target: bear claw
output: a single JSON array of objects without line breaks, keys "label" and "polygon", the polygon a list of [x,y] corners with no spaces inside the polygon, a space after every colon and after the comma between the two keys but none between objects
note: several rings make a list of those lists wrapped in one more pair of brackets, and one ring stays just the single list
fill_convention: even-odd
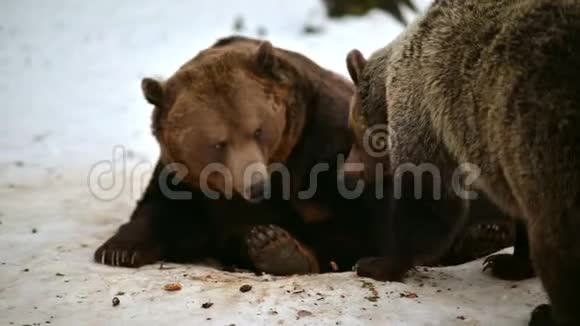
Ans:
[{"label": "bear claw", "polygon": [[482,264],[484,265],[483,270],[491,269],[492,275],[500,279],[515,281],[527,279],[532,277],[535,275],[531,262],[526,259],[520,258],[510,254],[497,254],[487,257]]},{"label": "bear claw", "polygon": [[153,263],[160,259],[159,249],[151,248],[146,248],[142,249],[136,248],[127,248],[127,244],[115,243],[114,238],[112,238],[104,244],[95,252],[94,257],[95,261],[102,264],[121,267],[139,267],[144,265]]}]

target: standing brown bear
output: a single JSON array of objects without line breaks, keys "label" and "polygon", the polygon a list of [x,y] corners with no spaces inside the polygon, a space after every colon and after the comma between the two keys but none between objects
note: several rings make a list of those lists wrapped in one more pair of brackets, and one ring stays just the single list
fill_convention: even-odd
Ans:
[{"label": "standing brown bear", "polygon": [[[469,166],[469,177],[463,181],[486,194],[504,211],[517,219],[521,231],[515,255],[490,257],[490,266],[499,277],[507,270],[509,277],[530,276],[527,248],[535,270],[540,277],[551,301],[551,306],[541,305],[533,311],[531,325],[580,325],[580,311],[577,296],[580,291],[580,112],[580,2],[569,0],[530,0],[508,1],[486,0],[437,0],[422,18],[391,44],[375,53],[368,62],[355,49],[347,58],[349,71],[358,89],[352,103],[352,120],[355,126],[371,126],[367,130],[356,128],[358,149],[368,143],[388,148],[388,156],[374,156],[355,148],[352,153],[367,165],[366,175],[373,177],[375,163],[383,163],[386,171],[398,184],[400,196],[394,196],[391,213],[383,219],[386,240],[381,243],[382,257],[362,259],[358,266],[358,274],[384,280],[398,280],[412,266],[444,253],[464,225],[468,201],[457,188],[456,170]],[[436,166],[439,180],[424,173],[417,178],[405,172],[410,167]],[[393,240],[393,233],[408,235]],[[386,137],[376,134],[383,127]]]}]

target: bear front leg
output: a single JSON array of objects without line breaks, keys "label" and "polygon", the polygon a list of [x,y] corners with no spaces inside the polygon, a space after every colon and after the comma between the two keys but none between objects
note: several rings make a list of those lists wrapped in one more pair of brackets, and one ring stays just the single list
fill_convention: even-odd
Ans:
[{"label": "bear front leg", "polygon": [[261,225],[253,228],[247,236],[246,241],[250,258],[254,265],[256,271],[276,275],[290,275],[299,274],[320,273],[320,268],[317,259],[314,253],[308,248],[282,228],[274,225]]},{"label": "bear front leg", "polygon": [[[113,236],[97,249],[94,255],[95,261],[100,263],[114,266],[131,267],[139,267],[147,264],[151,264],[161,259],[161,245],[154,236],[151,218],[147,216],[142,216],[133,219],[129,222],[121,226],[115,235]],[[135,214],[143,214],[138,207]]]},{"label": "bear front leg", "polygon": [[[430,264],[436,261],[448,250],[459,231],[463,229],[467,218],[468,207],[465,201],[459,199],[451,194],[443,194],[443,198],[436,198],[430,193],[422,195],[419,199],[415,198],[413,187],[414,180],[409,181],[403,176],[402,181],[402,195],[399,199],[391,193],[387,196],[385,200],[373,201],[367,204],[374,208],[371,213],[373,221],[371,231],[375,232],[374,239],[380,256],[360,259],[356,266],[356,271],[359,276],[372,278],[381,281],[401,281],[408,270],[418,264]],[[432,189],[427,181],[423,180],[424,189]]]},{"label": "bear front leg", "polygon": [[484,266],[483,271],[491,269],[492,275],[499,279],[516,281],[531,278],[535,275],[530,256],[529,246],[527,232],[527,228],[524,222],[518,221],[516,223],[516,235],[513,254],[498,254],[490,256],[483,262]]},{"label": "bear front leg", "polygon": [[[191,262],[208,255],[210,239],[210,231],[204,210],[203,201],[200,196],[181,183],[174,185],[171,176],[161,178],[163,167],[158,163],[148,186],[144,194],[133,213],[129,222],[121,226],[115,234],[95,251],[94,258],[96,262],[114,266],[137,267],[154,263],[159,260],[164,260],[176,262]],[[171,199],[171,191],[180,191],[191,195],[191,199]],[[160,182],[167,182],[162,190]]]}]

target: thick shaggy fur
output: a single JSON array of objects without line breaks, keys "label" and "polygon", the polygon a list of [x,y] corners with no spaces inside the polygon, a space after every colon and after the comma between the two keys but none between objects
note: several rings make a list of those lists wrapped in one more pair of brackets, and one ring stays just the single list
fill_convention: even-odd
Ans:
[{"label": "thick shaggy fur", "polygon": [[[228,267],[232,265],[275,274],[308,273],[349,270],[360,257],[379,254],[370,237],[373,226],[368,218],[370,211],[382,205],[361,205],[361,200],[345,200],[337,192],[337,156],[346,154],[353,143],[348,124],[349,101],[354,89],[351,83],[335,74],[322,68],[300,54],[272,47],[268,42],[238,37],[230,37],[219,41],[185,64],[167,81],[145,79],[142,86],[145,99],[155,107],[152,118],[153,132],[161,147],[161,156],[147,189],[134,211],[129,222],[125,224],[95,252],[95,260],[106,264],[129,267],[137,267],[161,260],[177,262],[194,262],[213,257]],[[206,164],[221,163],[229,168],[233,179],[240,180],[244,162],[283,163],[290,170],[290,199],[284,199],[280,173],[271,173],[272,197],[259,203],[249,203],[242,195],[244,188],[239,186],[232,199],[221,198],[216,200],[206,197],[198,185],[200,172]],[[502,227],[501,216],[493,206],[489,206],[485,213],[473,223],[442,262],[457,263],[503,248],[511,234],[509,228]],[[328,163],[329,171],[317,174],[318,191],[311,200],[300,200],[296,194],[312,183],[310,172],[316,163]],[[211,184],[216,191],[225,192],[218,178]],[[215,148],[215,140],[227,140],[225,147]],[[170,168],[178,162],[183,170]],[[257,127],[262,129],[258,138],[254,132]],[[500,227],[503,232],[494,232],[494,225]]]},{"label": "thick shaggy fur", "polygon": [[[465,220],[465,210],[450,185],[452,172],[463,163],[473,164],[481,169],[481,175],[472,186],[488,194],[491,200],[526,227],[534,267],[548,293],[552,306],[540,306],[533,314],[532,325],[580,325],[580,314],[576,297],[580,290],[580,164],[580,2],[571,0],[438,0],[428,12],[393,43],[373,55],[367,64],[356,51],[349,55],[349,69],[359,89],[353,103],[353,122],[362,121],[367,125],[389,124],[388,173],[397,174],[397,167],[407,163],[431,163],[440,168],[444,187],[442,200],[428,200],[422,209],[405,207],[405,199],[397,202],[399,213],[390,215],[387,226],[394,227],[402,219],[416,220],[403,222],[441,231],[415,246],[415,251],[408,251],[409,244],[384,243],[384,254],[389,258],[364,260],[359,267],[359,273],[381,279],[401,278],[403,271],[427,257],[438,256],[447,248]],[[451,207],[457,207],[457,214],[452,217],[437,214]],[[403,188],[413,193],[414,187],[403,182]]]}]

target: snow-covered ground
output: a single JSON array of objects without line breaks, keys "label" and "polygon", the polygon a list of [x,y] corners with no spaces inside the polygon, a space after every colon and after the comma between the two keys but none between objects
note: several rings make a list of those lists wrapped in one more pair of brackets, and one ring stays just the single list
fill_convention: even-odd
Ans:
[{"label": "snow-covered ground", "polygon": [[[235,17],[243,17],[245,35],[254,36],[262,29],[275,45],[302,52],[327,67],[346,74],[344,55],[353,47],[368,53],[384,45],[402,30],[393,18],[379,12],[371,12],[365,17],[327,21],[320,2],[313,0],[115,1],[41,0],[3,0],[0,4],[0,201],[0,324],[115,325],[167,324],[176,325],[363,325],[525,325],[532,307],[546,299],[537,280],[516,283],[499,281],[481,273],[480,261],[454,268],[420,269],[411,275],[406,284],[378,283],[357,278],[351,273],[280,278],[218,272],[208,267],[171,265],[146,267],[137,270],[107,267],[92,262],[92,251],[126,220],[144,182],[134,181],[146,178],[157,155],[157,147],[149,131],[150,108],[141,97],[139,85],[141,77],[152,75],[168,76],[182,63],[218,38],[232,33]],[[115,148],[126,164],[115,164],[117,179],[109,191],[96,191],[89,173],[94,166],[105,173]],[[306,24],[323,27],[322,34],[305,35],[302,31]],[[163,285],[178,281],[184,288],[177,292],[163,291]],[[242,284],[253,285],[248,293],[238,291]],[[114,308],[110,302],[116,295],[121,303]],[[214,304],[206,309],[201,307],[206,301]],[[133,173],[133,181],[121,176]]]}]

